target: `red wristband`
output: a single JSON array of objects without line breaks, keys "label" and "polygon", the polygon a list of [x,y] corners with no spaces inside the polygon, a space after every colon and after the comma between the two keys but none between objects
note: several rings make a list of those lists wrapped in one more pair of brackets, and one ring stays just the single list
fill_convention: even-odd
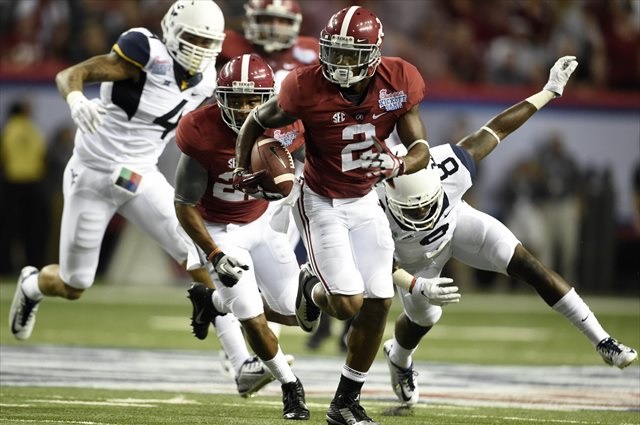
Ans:
[{"label": "red wristband", "polygon": [[223,251],[218,247],[217,246],[214,250],[209,253],[207,257],[207,261],[211,262],[214,257],[219,253]]}]

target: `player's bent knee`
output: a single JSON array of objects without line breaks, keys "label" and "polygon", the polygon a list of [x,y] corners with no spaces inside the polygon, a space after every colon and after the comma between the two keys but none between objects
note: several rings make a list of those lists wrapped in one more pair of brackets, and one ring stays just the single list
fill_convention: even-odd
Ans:
[{"label": "player's bent knee", "polygon": [[420,312],[416,314],[407,315],[410,321],[420,326],[425,328],[434,326],[440,319],[442,315],[442,308],[438,306],[430,306],[429,308]]}]

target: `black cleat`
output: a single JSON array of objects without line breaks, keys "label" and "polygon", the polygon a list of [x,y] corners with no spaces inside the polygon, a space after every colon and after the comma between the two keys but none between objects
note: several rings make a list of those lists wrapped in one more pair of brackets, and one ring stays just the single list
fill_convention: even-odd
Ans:
[{"label": "black cleat", "polygon": [[283,412],[283,419],[294,420],[308,420],[310,417],[310,413],[306,405],[304,389],[300,380],[296,378],[296,381],[284,384],[282,384],[283,404],[284,405]]},{"label": "black cleat", "polygon": [[296,299],[296,318],[299,325],[305,332],[312,333],[317,330],[320,322],[320,309],[312,300],[310,295],[313,288],[319,281],[317,277],[312,272],[308,263],[301,266],[299,276],[299,284]]},{"label": "black cleat", "polygon": [[365,410],[360,404],[360,393],[351,393],[349,394],[341,394],[335,397],[332,401],[326,415],[326,420],[329,425],[380,425],[369,417],[368,417]]},{"label": "black cleat", "polygon": [[194,282],[188,290],[188,297],[192,304],[192,310],[191,323],[192,331],[196,338],[203,340],[207,337],[210,325],[214,320],[217,315],[224,315],[216,310],[212,302],[213,289],[207,287],[200,283]]}]

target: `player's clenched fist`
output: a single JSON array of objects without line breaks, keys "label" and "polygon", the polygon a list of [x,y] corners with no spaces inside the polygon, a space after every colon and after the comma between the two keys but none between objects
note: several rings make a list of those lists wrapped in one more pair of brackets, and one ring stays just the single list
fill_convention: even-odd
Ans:
[{"label": "player's clenched fist", "polygon": [[575,56],[564,56],[556,61],[556,62],[551,69],[549,79],[547,83],[544,87],[545,90],[548,90],[554,93],[558,96],[562,96],[563,91],[571,75],[578,65],[578,63]]}]

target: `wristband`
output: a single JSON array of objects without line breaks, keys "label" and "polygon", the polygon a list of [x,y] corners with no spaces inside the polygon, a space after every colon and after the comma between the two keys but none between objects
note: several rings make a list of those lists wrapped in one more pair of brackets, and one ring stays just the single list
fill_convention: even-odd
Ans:
[{"label": "wristband", "polygon": [[417,281],[416,277],[412,275],[403,269],[397,269],[392,275],[394,284],[399,287],[406,290],[411,293]]},{"label": "wristband", "polygon": [[212,262],[213,262],[214,257],[223,252],[222,251],[219,247],[217,247],[207,255],[207,261]]},{"label": "wristband", "polygon": [[82,91],[74,90],[76,91],[71,91],[66,97],[66,101],[68,104],[70,106],[76,102],[78,100],[85,97]]},{"label": "wristband", "polygon": [[429,142],[423,139],[418,139],[411,143],[407,149],[407,152],[411,150],[415,145],[419,144],[423,144],[427,146],[427,148],[430,148]]},{"label": "wristband", "polygon": [[557,95],[553,92],[545,89],[529,97],[524,100],[531,104],[538,110],[545,105]]},{"label": "wristband", "polygon": [[495,131],[488,127],[489,126],[484,126],[480,128],[483,130],[487,131],[490,134],[496,139],[498,144],[502,141],[500,139],[498,136],[495,132]]}]

